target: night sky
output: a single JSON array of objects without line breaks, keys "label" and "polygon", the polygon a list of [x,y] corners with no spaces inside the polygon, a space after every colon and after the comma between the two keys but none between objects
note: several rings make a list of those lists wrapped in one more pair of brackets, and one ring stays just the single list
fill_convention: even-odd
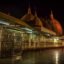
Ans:
[{"label": "night sky", "polygon": [[46,0],[11,0],[5,1],[7,0],[3,1],[4,0],[0,1],[0,11],[1,11],[8,14],[8,13],[12,16],[19,18],[21,18],[26,12],[27,14],[27,10],[29,6],[30,5],[33,15],[35,10],[36,10],[39,17],[44,17],[45,19],[45,17],[49,18],[51,10],[52,10],[55,18],[58,19],[64,29],[64,2],[54,1],[50,0],[52,1]]}]

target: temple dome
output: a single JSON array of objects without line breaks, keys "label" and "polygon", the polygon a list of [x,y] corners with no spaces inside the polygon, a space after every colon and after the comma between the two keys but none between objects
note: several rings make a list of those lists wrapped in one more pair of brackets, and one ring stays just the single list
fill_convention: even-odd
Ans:
[{"label": "temple dome", "polygon": [[50,20],[52,24],[54,29],[55,29],[55,32],[59,35],[61,35],[63,31],[61,25],[58,20],[56,20],[53,16],[53,14],[51,10]]},{"label": "temple dome", "polygon": [[32,21],[34,18],[33,14],[31,12],[31,8],[29,6],[28,11],[28,13],[24,15],[21,19],[25,21]]},{"label": "temple dome", "polygon": [[34,26],[35,27],[41,28],[43,26],[42,22],[39,17],[38,18],[36,11],[34,16],[31,12],[30,6],[28,9],[28,13],[24,15],[21,19],[22,20],[29,24],[30,25]]},{"label": "temple dome", "polygon": [[38,18],[36,11],[35,13],[34,20],[36,28],[37,27],[42,27],[43,26],[42,22],[39,17]]}]

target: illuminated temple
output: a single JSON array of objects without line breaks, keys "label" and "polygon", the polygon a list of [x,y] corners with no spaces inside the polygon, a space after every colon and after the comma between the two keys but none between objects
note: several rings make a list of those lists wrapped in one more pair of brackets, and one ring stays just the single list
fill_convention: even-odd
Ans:
[{"label": "illuminated temple", "polygon": [[[24,16],[23,16],[19,19],[12,16],[11,15],[0,12],[0,51],[3,50],[7,49],[5,50],[12,50],[10,49],[14,47],[15,50],[18,49],[24,49],[22,50],[27,49],[34,48],[32,49],[38,48],[49,47],[53,47],[59,45],[59,44],[62,45],[62,42],[59,38],[59,36],[63,34],[62,28],[58,20],[55,19],[52,12],[51,12],[49,20],[41,20],[38,16],[36,10],[34,16],[31,11],[31,9],[29,6],[28,11]],[[14,46],[13,45],[14,43]]]},{"label": "illuminated temple", "polygon": [[[31,11],[31,8],[29,6],[27,14],[26,14],[20,19],[26,22],[28,24],[37,29],[40,29],[42,31],[44,27],[47,31],[48,31],[52,33],[52,34],[55,33],[57,34],[55,35],[62,35],[62,28],[58,20],[55,19],[53,15],[52,10],[51,12],[49,22],[48,20],[46,21],[47,20],[44,21],[40,19],[37,15],[37,14],[36,10],[34,16]],[[45,24],[46,26],[47,27],[44,26]],[[46,24],[46,22],[47,22],[47,23]],[[44,31],[45,31],[45,30],[44,29]]]}]

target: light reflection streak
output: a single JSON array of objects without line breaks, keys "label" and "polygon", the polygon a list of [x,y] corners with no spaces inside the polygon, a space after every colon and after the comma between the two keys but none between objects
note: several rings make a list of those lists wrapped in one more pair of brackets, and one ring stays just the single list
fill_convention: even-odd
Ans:
[{"label": "light reflection streak", "polygon": [[60,64],[58,63],[59,59],[59,51],[55,51],[54,54],[55,60],[55,64]]},{"label": "light reflection streak", "polygon": [[20,60],[21,58],[21,56],[16,56],[16,60]]}]

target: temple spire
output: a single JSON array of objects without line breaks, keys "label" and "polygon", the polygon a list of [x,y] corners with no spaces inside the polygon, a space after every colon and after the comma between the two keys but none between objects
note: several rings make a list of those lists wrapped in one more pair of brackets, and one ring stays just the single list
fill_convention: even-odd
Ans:
[{"label": "temple spire", "polygon": [[31,9],[29,4],[28,13],[29,14],[31,14]]},{"label": "temple spire", "polygon": [[53,12],[51,10],[51,13],[50,18],[53,19],[54,17],[53,16]]}]

